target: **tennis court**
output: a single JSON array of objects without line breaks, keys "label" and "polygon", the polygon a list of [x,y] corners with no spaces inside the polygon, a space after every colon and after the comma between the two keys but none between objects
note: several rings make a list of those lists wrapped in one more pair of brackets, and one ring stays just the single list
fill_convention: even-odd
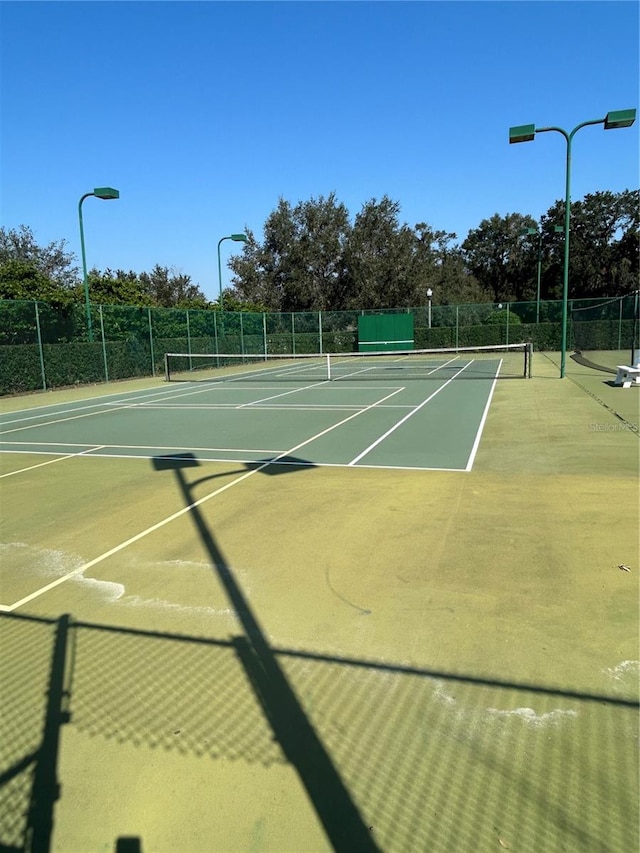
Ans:
[{"label": "tennis court", "polygon": [[501,850],[635,850],[638,836],[637,394],[613,388],[592,370],[571,364],[572,377],[560,382],[552,359],[537,355],[529,365],[508,354],[430,358],[423,365],[394,353],[379,362],[278,360],[172,361],[168,377],[3,400],[1,417],[2,567],[0,626],[2,679],[6,694],[0,774],[0,843],[5,850],[102,851]]},{"label": "tennis court", "polygon": [[[271,463],[286,464],[291,455],[302,451],[307,464],[471,470],[495,383],[513,358],[522,377],[526,375],[522,347],[505,347],[496,351],[434,355],[336,357],[332,376],[327,357],[278,358],[223,356],[196,356],[168,356],[192,369],[174,372],[177,382],[167,387],[21,411],[3,417],[1,429],[2,450],[14,452],[151,457],[182,452],[186,435],[189,449],[201,461],[233,461],[250,465]],[[455,380],[471,377],[490,381],[460,382]]]}]

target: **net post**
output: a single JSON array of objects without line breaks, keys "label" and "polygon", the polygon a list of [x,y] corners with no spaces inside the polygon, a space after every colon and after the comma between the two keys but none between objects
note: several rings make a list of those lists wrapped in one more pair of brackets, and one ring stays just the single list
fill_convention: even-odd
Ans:
[{"label": "net post", "polygon": [[526,345],[525,352],[525,376],[530,379],[532,375],[532,364],[533,346],[533,342],[529,341]]},{"label": "net post", "polygon": [[165,371],[165,381],[168,382],[170,381],[169,364],[169,353],[165,353],[164,357]]},{"label": "net post", "polygon": [[331,380],[331,366],[330,353],[326,353],[327,371],[327,380]]}]

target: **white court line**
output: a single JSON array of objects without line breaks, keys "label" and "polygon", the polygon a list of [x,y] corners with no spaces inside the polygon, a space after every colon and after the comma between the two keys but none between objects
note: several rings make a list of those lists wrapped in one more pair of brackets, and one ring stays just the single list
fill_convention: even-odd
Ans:
[{"label": "white court line", "polygon": [[[68,416],[60,417],[53,420],[41,420],[37,423],[24,426],[15,427],[10,429],[0,429],[0,435],[5,435],[17,432],[40,427],[47,427],[59,423],[69,422],[68,421],[92,416],[110,414],[115,411],[143,407],[142,404],[134,400],[130,402],[102,404],[102,409],[100,404],[80,408],[97,408],[101,410],[97,411],[88,412],[78,415],[71,414]],[[183,392],[179,394],[172,394],[171,399],[192,394],[205,393],[207,389],[195,389],[190,392]],[[12,424],[21,422],[13,420],[6,423]],[[77,411],[79,409],[69,409],[66,413]],[[62,415],[66,414],[63,410]],[[29,420],[34,419],[38,418],[29,418]]]},{"label": "white court line", "polygon": [[474,362],[470,361],[459,370],[420,404],[406,415],[368,447],[364,450],[349,463],[350,467],[354,465],[384,440],[411,417],[419,411],[462,372]]},{"label": "white court line", "polygon": [[78,415],[72,415],[68,417],[62,417],[52,420],[39,422],[39,423],[16,427],[11,429],[0,430],[0,435],[4,436],[16,432],[20,432],[41,427],[47,427],[58,423],[62,423],[77,419],[85,418],[98,415],[110,414],[119,409],[133,408],[131,404],[126,404],[121,406],[99,411],[88,412]]},{"label": "white court line", "polygon": [[[219,447],[197,447],[189,446],[189,451],[232,452],[261,453],[272,453],[277,454],[286,452],[279,449],[233,448]],[[161,451],[184,449],[184,445],[177,446],[159,445],[161,446],[143,445],[109,444],[99,446],[99,448],[134,449]],[[86,443],[56,442],[15,442],[22,447],[32,445],[38,447],[87,447]],[[52,453],[55,451],[5,450],[0,449],[0,452],[13,453]],[[12,442],[1,442],[7,444],[15,444]],[[72,456],[81,455],[73,452]]]},{"label": "white court line", "polygon": [[[338,381],[354,376],[377,369],[374,364],[370,366],[344,374],[339,374],[333,378]],[[447,366],[458,359],[458,354],[442,364],[428,371],[426,375],[430,375]],[[399,362],[409,358],[410,356],[406,355],[384,363],[391,364]],[[349,358],[344,358],[335,363],[341,364],[345,364],[349,362]]]},{"label": "white court line", "polygon": [[22,473],[71,458],[76,458],[100,449],[104,448],[106,445],[100,445],[91,447],[79,453],[66,454],[62,456],[56,456],[56,458],[40,463],[20,469],[0,475],[0,479]]},{"label": "white court line", "polygon": [[[148,409],[164,412],[183,411],[208,412],[246,410],[261,411],[259,410],[289,412],[289,411],[312,412],[324,411],[331,412],[355,411],[364,407],[367,403],[349,405],[348,403],[297,403],[265,405],[258,406],[257,403],[203,403],[202,407],[195,404],[191,406],[165,406],[153,404],[140,406],[135,408]],[[387,409],[409,409],[408,405],[394,405],[380,407]],[[276,399],[273,397],[266,397],[267,400]],[[277,393],[276,397],[281,396]]]},{"label": "white court line", "polygon": [[[144,392],[139,392],[138,396],[132,396],[130,400],[122,398],[120,400],[95,403],[88,405],[77,405],[72,402],[68,404],[52,404],[40,407],[33,407],[29,409],[25,409],[20,411],[37,411],[55,408],[62,410],[48,414],[44,412],[42,414],[34,415],[24,418],[10,418],[3,422],[8,426],[32,420],[36,420],[61,414],[71,414],[88,409],[94,409],[104,407],[117,407],[127,406],[141,399],[144,403],[145,396],[150,398],[163,396],[172,399],[173,397],[182,396],[182,394],[174,394],[170,393],[170,389],[163,389],[162,391]],[[18,412],[5,412],[4,415],[11,415]],[[107,397],[118,396],[117,395],[105,395],[105,399]],[[95,397],[90,399],[103,399]],[[79,404],[85,401],[78,401]]]},{"label": "white court line", "polygon": [[[177,407],[166,405],[153,404],[127,407],[162,411],[179,411],[183,410],[194,411],[234,411],[238,410],[247,411],[328,411],[354,411],[366,407],[367,403],[357,404],[315,404],[311,403],[295,404],[272,404],[260,405],[249,403],[240,404],[236,403],[227,403],[217,404],[213,403],[200,405],[189,405]],[[390,405],[381,405],[380,408],[412,408],[411,404],[392,404]],[[268,400],[273,398],[265,398]]]},{"label": "white court line", "polygon": [[[142,405],[134,401],[118,403],[116,402],[97,404],[66,409],[59,413],[53,413],[48,417],[55,417],[56,414],[60,414],[64,417],[59,417],[52,420],[43,420],[47,415],[32,416],[28,418],[24,418],[9,420],[5,422],[7,426],[12,426],[12,429],[0,429],[0,435],[4,435],[23,430],[31,429],[39,427],[46,427],[54,424],[91,416],[109,414],[120,409],[132,409]],[[14,427],[13,424],[22,423],[29,420],[37,420],[38,422],[30,425]],[[98,411],[84,412],[84,414],[77,415],[72,413],[85,410],[83,409],[98,409]]]},{"label": "white court line", "polygon": [[251,407],[270,400],[279,398],[306,390],[326,384],[329,380],[322,380],[324,381],[317,382],[284,392],[247,403],[237,405],[236,408],[241,409]]},{"label": "white court line", "polygon": [[[290,465],[301,467],[326,468],[348,468],[352,470],[371,469],[393,471],[397,470],[420,471],[444,471],[462,473],[467,473],[465,468],[426,467],[422,466],[398,465],[366,464],[358,465],[356,469],[348,463],[323,462],[305,461],[288,462],[279,460],[274,455],[268,464]],[[224,456],[200,456],[199,461],[203,463],[234,463],[246,465],[262,464],[263,459],[251,459],[226,455]],[[122,453],[99,453],[91,458],[108,459],[137,460],[144,461],[153,460],[155,456],[138,454],[134,455]],[[37,455],[51,455],[53,454],[37,451],[0,451]],[[255,451],[239,451],[235,449],[222,449],[217,452],[229,454],[241,452],[257,452]],[[257,451],[261,453],[281,454],[283,451]],[[171,453],[172,458],[179,459],[188,457],[180,457],[176,454]],[[65,458],[69,455],[64,453]],[[81,454],[72,454],[76,456]]]},{"label": "white court line", "polygon": [[[68,401],[65,403],[52,403],[15,410],[8,410],[0,414],[9,415],[20,412],[26,412],[41,411],[53,408],[59,408],[66,405],[73,406],[77,403],[85,403],[94,400],[105,400],[111,397],[125,396],[129,394],[134,395],[148,393],[143,390],[139,391],[123,392],[113,392],[112,394],[98,395],[81,399],[77,401]],[[166,393],[166,391],[158,392],[147,389],[150,394],[162,393]],[[92,405],[101,405],[99,402]],[[33,417],[39,417],[37,415]]]},{"label": "white court line", "polygon": [[104,560],[189,512],[214,497],[254,475],[283,457],[291,454],[341,426],[398,393],[403,389],[398,389],[362,410],[353,414],[300,443],[270,460],[266,461],[255,468],[241,475],[225,485],[151,526],[83,565],[28,595],[11,605],[0,605],[0,612],[11,612],[37,598],[75,576],[80,574]]},{"label": "white court line", "polygon": [[502,364],[503,360],[501,358],[490,391],[480,423],[476,435],[468,461],[464,471],[470,472],[473,466],[483,431],[486,419],[488,415],[490,405]]}]

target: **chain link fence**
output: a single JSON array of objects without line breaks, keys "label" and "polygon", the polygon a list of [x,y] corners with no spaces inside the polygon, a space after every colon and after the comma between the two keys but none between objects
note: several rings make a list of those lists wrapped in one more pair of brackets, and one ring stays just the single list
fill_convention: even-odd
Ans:
[{"label": "chain link fence", "polygon": [[[358,350],[358,315],[406,312],[414,315],[414,348],[482,346],[530,341],[536,350],[559,351],[561,344],[562,301],[438,305],[380,310],[280,313],[225,312],[217,310],[174,309],[110,305],[92,305],[89,325],[84,305],[57,306],[37,301],[1,300],[0,305],[0,394],[20,393],[76,385],[164,374],[164,353],[275,354],[341,352]],[[637,339],[638,293],[611,299],[571,300],[568,307],[568,348],[628,351]]]}]

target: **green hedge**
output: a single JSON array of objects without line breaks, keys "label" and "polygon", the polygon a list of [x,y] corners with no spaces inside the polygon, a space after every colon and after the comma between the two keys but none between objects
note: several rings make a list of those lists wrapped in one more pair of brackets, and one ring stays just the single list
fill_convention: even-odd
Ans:
[{"label": "green hedge", "polygon": [[36,390],[44,390],[38,346],[31,344],[0,345],[0,395],[26,393]]}]

